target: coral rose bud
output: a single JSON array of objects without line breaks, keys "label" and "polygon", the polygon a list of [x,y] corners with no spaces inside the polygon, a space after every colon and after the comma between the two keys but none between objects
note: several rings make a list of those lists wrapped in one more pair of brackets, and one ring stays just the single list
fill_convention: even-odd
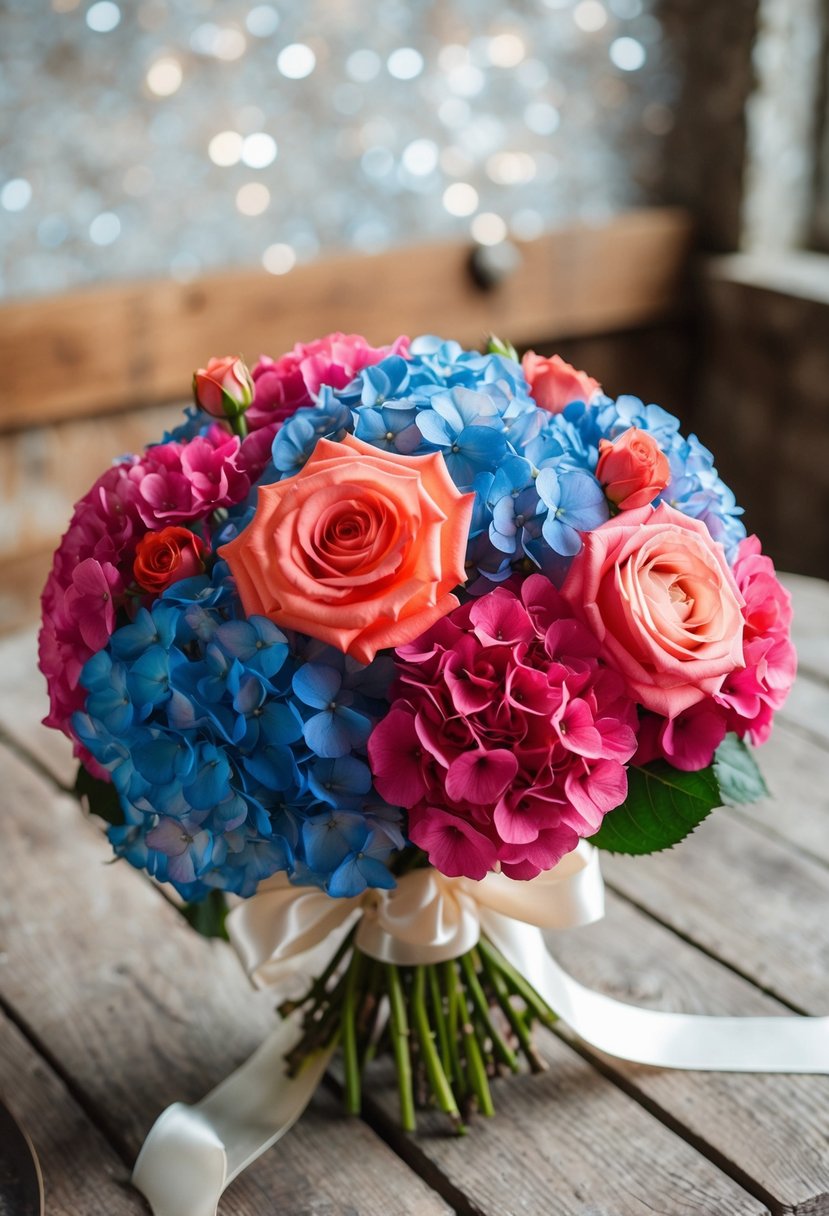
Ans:
[{"label": "coral rose bud", "polygon": [[602,485],[609,500],[621,510],[637,509],[649,505],[668,485],[670,478],[669,462],[651,434],[632,426],[614,441],[600,440],[596,477]]},{"label": "coral rose bud", "polygon": [[589,402],[601,388],[599,382],[584,372],[576,369],[556,355],[549,358],[540,356],[529,350],[522,358],[522,371],[537,405],[553,414],[560,413],[569,404],[575,401]]},{"label": "coral rose bud", "polygon": [[236,419],[253,403],[254,385],[250,371],[240,358],[233,356],[220,357],[210,358],[206,368],[197,369],[193,378],[193,392],[196,405],[213,417]]},{"label": "coral rose bud", "polygon": [[189,529],[179,526],[168,526],[157,532],[148,532],[137,545],[133,568],[135,580],[141,589],[154,594],[160,594],[174,583],[201,573],[204,569],[205,544]]}]

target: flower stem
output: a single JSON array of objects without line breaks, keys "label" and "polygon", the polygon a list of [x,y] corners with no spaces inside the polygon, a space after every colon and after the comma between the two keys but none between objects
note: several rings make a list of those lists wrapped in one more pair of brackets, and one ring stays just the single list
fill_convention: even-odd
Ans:
[{"label": "flower stem", "polygon": [[457,1093],[462,1102],[466,1095],[466,1074],[461,1062],[461,1057],[459,1048],[462,1020],[459,1004],[458,982],[454,962],[448,961],[441,964],[442,973],[447,1002],[448,1016],[448,1037],[451,1065],[451,1077]]},{"label": "flower stem", "polygon": [[480,1045],[471,1020],[466,995],[459,983],[459,976],[457,976],[459,997],[463,1019],[462,1031],[470,1088],[477,1098],[479,1111],[485,1116],[490,1117],[494,1115],[494,1109]]},{"label": "flower stem", "polygon": [[309,1003],[316,1006],[328,997],[326,990],[329,981],[341,962],[351,945],[356,931],[356,925],[343,939],[323,971],[313,982],[304,996],[296,1000],[285,1000],[278,1006],[278,1012],[284,1019],[296,1010]]},{"label": "flower stem", "polygon": [[445,1074],[435,1043],[427,1012],[426,997],[425,969],[423,965],[415,967],[412,991],[412,1007],[415,1024],[428,1081],[441,1110],[447,1114],[455,1130],[459,1132],[465,1132],[452,1088]]},{"label": "flower stem", "polygon": [[546,1065],[534,1046],[529,1028],[522,1015],[512,1004],[509,991],[496,960],[482,950],[480,952],[483,966],[490,986],[519,1043],[521,1050],[527,1059],[533,1072],[541,1072],[546,1069]]},{"label": "flower stem", "polygon": [[448,1032],[444,1008],[444,999],[441,991],[437,966],[431,964],[427,969],[429,992],[432,1006],[433,1020],[436,1030],[440,1053],[441,1063],[445,1074],[451,1077],[452,1069]]},{"label": "flower stem", "polygon": [[365,956],[360,950],[355,949],[346,975],[341,1020],[341,1040],[345,1081],[345,1105],[347,1114],[359,1114],[361,1106],[361,1079],[357,1045],[357,1004],[359,987],[365,968]]},{"label": "flower stem", "polygon": [[386,967],[386,975],[390,1004],[390,1012],[392,1028],[392,1044],[397,1072],[400,1102],[401,1120],[403,1130],[410,1132],[416,1131],[416,1120],[414,1104],[412,1069],[409,1042],[409,1030],[403,986],[398,968],[389,963]]},{"label": "flower stem", "polygon": [[492,1043],[494,1052],[514,1073],[519,1071],[519,1059],[505,1041],[492,1020],[490,1006],[476,972],[472,952],[462,956],[459,961],[463,972],[467,990],[472,1000],[473,1005],[484,1028]]},{"label": "flower stem", "polygon": [[559,1018],[527,980],[485,939],[480,939],[479,948],[483,958],[489,958],[502,974],[511,988],[524,1002],[542,1024],[550,1028],[554,1027]]},{"label": "flower stem", "polygon": [[228,419],[233,433],[241,439],[244,439],[248,433],[248,428],[244,413],[239,413]]}]

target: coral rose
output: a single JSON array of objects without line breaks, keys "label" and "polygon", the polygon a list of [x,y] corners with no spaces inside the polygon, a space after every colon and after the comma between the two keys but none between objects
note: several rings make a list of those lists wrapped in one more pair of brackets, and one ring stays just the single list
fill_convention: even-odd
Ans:
[{"label": "coral rose", "polygon": [[400,645],[418,636],[459,603],[451,591],[465,580],[464,558],[475,495],[459,493],[450,479],[442,454],[414,457],[385,453],[349,435],[341,443],[320,439],[309,461],[298,475],[260,488],[256,516],[242,534],[220,551],[229,564],[247,614],[265,615],[282,627],[307,633],[368,664],[379,649]]},{"label": "coral rose", "polygon": [[573,561],[561,593],[601,641],[604,658],[622,674],[632,695],[646,708],[671,719],[704,698],[719,693],[727,676],[743,665],[743,599],[727,563],[722,546],[713,540],[704,524],[665,505],[625,512],[584,536],[584,549]]},{"label": "coral rose", "polygon": [[537,405],[553,414],[560,413],[570,402],[581,401],[588,403],[601,388],[600,383],[584,372],[576,369],[556,355],[548,358],[540,356],[529,350],[522,358],[522,369]]},{"label": "coral rose", "polygon": [[137,546],[133,569],[135,580],[141,588],[151,593],[159,594],[176,582],[203,572],[205,547],[201,539],[188,529],[180,526],[168,526],[160,531],[146,533]]},{"label": "coral rose", "polygon": [[602,438],[599,443],[599,458],[596,470],[596,478],[602,485],[609,500],[621,510],[637,509],[648,505],[665,490],[670,480],[670,468],[667,458],[652,435],[635,427],[631,427],[612,442]]}]

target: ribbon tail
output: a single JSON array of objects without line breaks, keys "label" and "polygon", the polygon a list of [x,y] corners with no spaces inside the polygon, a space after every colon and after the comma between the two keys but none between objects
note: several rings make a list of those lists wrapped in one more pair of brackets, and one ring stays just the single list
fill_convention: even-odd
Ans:
[{"label": "ribbon tail", "polygon": [[215,1216],[221,1194],[230,1182],[290,1129],[309,1104],[335,1049],[321,1051],[306,1063],[295,1077],[284,1076],[285,1057],[301,1038],[300,1018],[296,1016],[278,1024],[253,1055],[201,1101],[191,1106],[176,1102],[164,1111],[154,1124],[138,1156],[131,1181],[146,1197],[155,1216]]},{"label": "ribbon tail", "polygon": [[805,1074],[829,1074],[829,1017],[732,1017],[673,1013],[640,1008],[595,992],[576,981],[551,957],[540,929],[482,908],[481,927],[493,944],[523,976],[527,977],[546,1002],[584,1042],[622,1060],[663,1068],[702,1071]]}]

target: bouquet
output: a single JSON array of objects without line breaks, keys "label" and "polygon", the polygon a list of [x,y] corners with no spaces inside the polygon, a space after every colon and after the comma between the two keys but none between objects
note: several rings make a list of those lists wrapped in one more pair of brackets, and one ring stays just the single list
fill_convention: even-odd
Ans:
[{"label": "bouquet", "polygon": [[[417,1102],[435,1103],[460,1133],[474,1112],[493,1113],[490,1080],[497,1072],[541,1068],[531,1028],[562,1015],[592,1042],[646,1062],[673,1062],[657,1049],[633,1054],[607,1026],[608,1019],[544,952],[539,928],[581,923],[602,915],[598,850],[643,854],[674,846],[718,806],[762,797],[764,786],[747,744],[762,744],[795,676],[789,598],[704,446],[664,409],[629,395],[612,399],[584,372],[492,338],[483,354],[431,336],[374,348],[362,337],[334,334],[248,369],[239,357],[213,358],[193,376],[195,406],[162,441],[112,464],[77,505],[45,588],[39,658],[52,701],[47,723],[69,734],[80,762],[78,789],[107,826],[114,854],[177,890],[188,918],[205,932],[229,934],[255,981],[274,988],[285,1023],[268,1057],[271,1088],[294,1097],[275,1134],[293,1119],[335,1048],[341,1048],[346,1108],[357,1112],[366,1062],[383,1050],[395,1057],[403,1127],[414,1129]],[[254,1080],[236,1074],[239,1094]]]}]

